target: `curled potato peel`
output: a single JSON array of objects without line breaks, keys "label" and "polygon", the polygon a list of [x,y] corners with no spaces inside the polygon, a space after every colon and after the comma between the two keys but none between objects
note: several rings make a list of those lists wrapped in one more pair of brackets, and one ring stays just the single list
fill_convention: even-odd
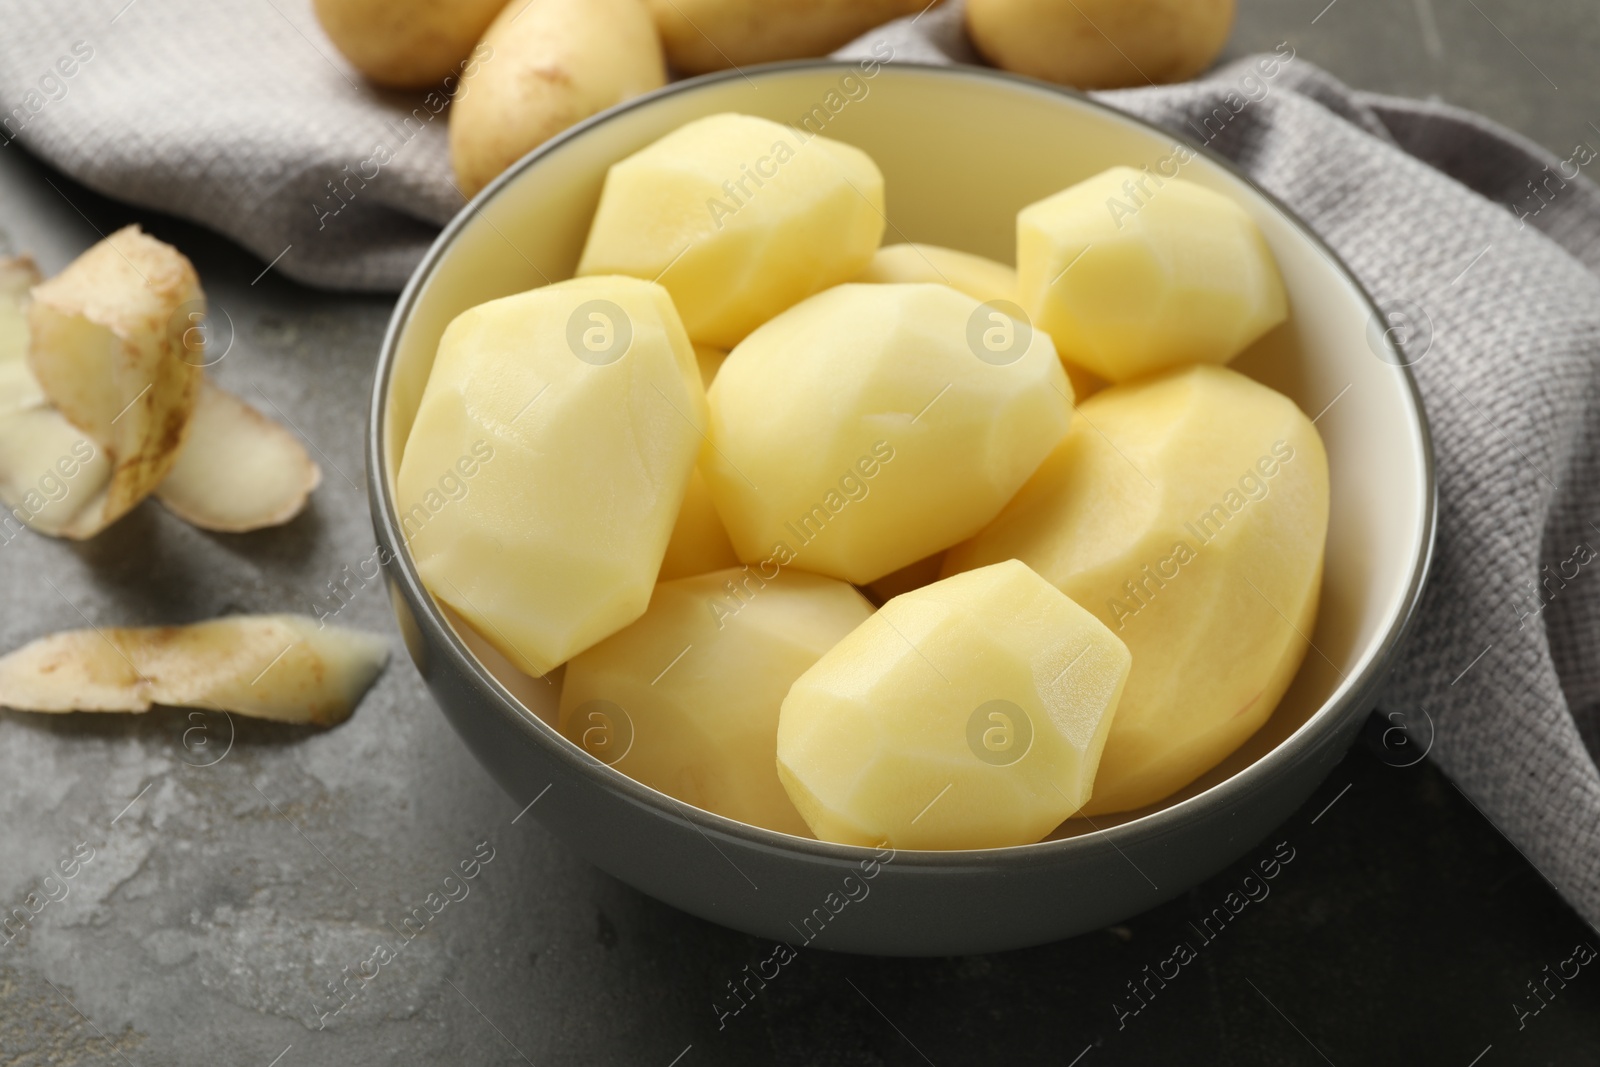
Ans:
[{"label": "curled potato peel", "polygon": [[49,535],[83,540],[95,536],[152,492],[182,519],[207,530],[241,532],[281,524],[299,513],[320,481],[320,470],[295,436],[238,398],[205,380],[205,300],[191,266],[179,252],[130,226],[90,249],[56,278],[41,285],[37,269],[27,257],[0,260],[0,499],[10,511],[10,519]]},{"label": "curled potato peel", "polygon": [[32,258],[24,256],[0,259],[0,415],[43,402],[43,394],[28,367],[26,358],[27,340],[26,304],[29,291],[42,280]]},{"label": "curled potato peel", "polygon": [[190,422],[187,440],[166,478],[155,489],[155,497],[178,517],[198,527],[219,532],[244,532],[285,523],[304,509],[310,494],[321,483],[321,470],[295,436],[233,394],[206,381]]},{"label": "curled potato peel", "polygon": [[388,660],[388,644],[375,635],[320,625],[313,619],[295,615],[231,616],[187,626],[74,630],[44,637],[0,658],[0,705],[16,710],[59,713],[72,711],[145,712],[155,705],[203,708],[292,723],[331,726],[347,718]]},{"label": "curled potato peel", "polygon": [[142,233],[135,225],[119,231],[89,249],[58,276],[35,287],[28,309],[28,365],[48,401],[68,420],[109,452],[113,463],[110,480],[78,513],[67,536],[88,537],[111,524],[153,491],[175,463],[200,392],[201,364],[185,346],[185,331],[172,328],[187,307],[204,306],[204,296],[192,264],[175,249]]}]

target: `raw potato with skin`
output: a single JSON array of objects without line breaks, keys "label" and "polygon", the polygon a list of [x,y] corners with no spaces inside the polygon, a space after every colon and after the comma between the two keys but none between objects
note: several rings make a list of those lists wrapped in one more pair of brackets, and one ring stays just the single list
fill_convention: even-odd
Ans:
[{"label": "raw potato with skin", "polygon": [[418,89],[436,87],[448,92],[453,88],[443,80],[456,73],[497,14],[506,6],[506,0],[314,0],[314,8],[321,26],[342,54],[369,79],[385,87]]},{"label": "raw potato with skin", "polygon": [[647,0],[673,69],[684,74],[700,74],[737,66],[826,55],[880,24],[933,7],[939,0]]},{"label": "raw potato with skin", "polygon": [[145,712],[155,705],[202,708],[291,723],[329,726],[347,719],[388,659],[388,643],[374,635],[320,625],[304,616],[234,616],[186,626],[76,630],[44,637],[0,658],[0,706],[32,712]]},{"label": "raw potato with skin", "polygon": [[493,51],[462,82],[451,108],[449,132],[452,163],[462,192],[470,197],[528,152],[565,129],[609,107],[664,85],[666,74],[660,44],[648,14],[639,0],[519,0],[508,5],[485,32],[482,43]]},{"label": "raw potato with skin", "polygon": [[63,533],[73,538],[88,538],[123,515],[154,489],[170,470],[183,443],[186,425],[198,398],[202,370],[185,347],[179,312],[187,306],[203,306],[204,296],[191,263],[172,247],[145,235],[135,226],[123,229],[89,249],[60,274],[35,288],[28,311],[29,367],[48,399],[64,416],[109,452],[114,466],[109,484],[80,510]]},{"label": "raw potato with skin", "polygon": [[1183,81],[1205,71],[1226,43],[1235,12],[1235,0],[967,0],[966,23],[971,39],[986,59],[1004,69],[1083,89],[1104,89]]}]

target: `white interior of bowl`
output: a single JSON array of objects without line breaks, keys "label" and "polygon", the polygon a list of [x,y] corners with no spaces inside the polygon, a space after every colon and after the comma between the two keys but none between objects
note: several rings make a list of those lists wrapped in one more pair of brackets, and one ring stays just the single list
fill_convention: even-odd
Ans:
[{"label": "white interior of bowl", "polygon": [[[869,152],[885,173],[889,224],[885,242],[926,241],[1013,262],[1014,220],[1018,208],[1113,165],[1154,166],[1173,153],[1174,139],[1132,120],[1042,85],[963,70],[886,66],[868,79],[853,68],[811,65],[758,71],[692,85],[623,110],[561,142],[493,188],[432,263],[398,339],[382,429],[385,477],[392,497],[394,473],[440,338],[451,318],[477,303],[572,276],[607,166],[689,120],[730,110],[796,124],[809,115],[809,129],[848,142]],[[1370,303],[1333,260],[1274,205],[1226,168],[1198,156],[1182,167],[1182,176],[1232,196],[1254,216],[1273,249],[1291,297],[1291,321],[1239,358],[1234,367],[1285,393],[1318,420],[1330,461],[1332,500],[1321,614],[1303,668],[1270,722],[1241,750],[1193,786],[1156,807],[1169,807],[1228,778],[1295,733],[1362,675],[1402,616],[1429,530],[1428,480],[1424,430],[1403,371],[1373,354]],[[540,718],[553,723],[559,689],[524,677],[468,631],[461,636],[502,684]],[[1071,822],[1056,836],[1077,832]]]}]

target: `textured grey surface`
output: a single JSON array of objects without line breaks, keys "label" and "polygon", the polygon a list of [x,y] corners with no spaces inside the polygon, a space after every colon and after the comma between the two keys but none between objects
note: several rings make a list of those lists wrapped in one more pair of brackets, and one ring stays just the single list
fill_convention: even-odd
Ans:
[{"label": "textured grey surface", "polygon": [[[1120,1029],[1111,1003],[1247,873],[1242,867],[1119,929],[1019,954],[951,961],[876,961],[806,954],[720,1031],[711,1004],[772,946],[689,919],[614,883],[574,858],[486,779],[432,707],[396,640],[394,663],[350,723],[326,733],[260,725],[217,719],[0,716],[0,909],[17,907],[81,842],[95,853],[14,943],[0,942],[0,1064],[268,1064],[595,1063],[944,1063],[1168,1063],[1455,1063],[1578,1063],[1600,1046],[1600,974],[1590,967],[1537,1002],[1526,988],[1595,937],[1428,766],[1395,768],[1358,750],[1282,834],[1300,856],[1189,973]],[[189,620],[232,610],[312,610],[331,581],[372,553],[359,460],[367,387],[389,300],[323,296],[286,283],[241,251],[187,227],[111,205],[9,150],[0,150],[0,228],[52,271],[117,223],[137,219],[190,253],[236,336],[216,378],[269,410],[276,404],[323,456],[326,478],[310,511],[284,530],[240,537],[196,533],[149,503],[89,546],[29,538],[0,546],[0,648],[61,627]],[[1233,54],[1291,41],[1303,56],[1362,88],[1440,95],[1513,124],[1564,156],[1600,114],[1600,86],[1591,72],[1600,23],[1594,3],[1515,5],[1509,0],[1339,0],[1334,4],[1245,0]],[[483,841],[495,850],[464,900],[450,904],[323,1029],[327,984],[360,964]],[[385,596],[375,584],[356,596],[339,621],[393,634]]]}]

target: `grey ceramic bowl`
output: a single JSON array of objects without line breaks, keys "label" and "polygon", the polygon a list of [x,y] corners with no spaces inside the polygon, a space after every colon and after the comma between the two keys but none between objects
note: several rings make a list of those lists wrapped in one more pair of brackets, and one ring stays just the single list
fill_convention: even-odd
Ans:
[{"label": "grey ceramic bowl", "polygon": [[1224,163],[1199,150],[1182,174],[1235,198],[1258,220],[1279,262],[1290,294],[1293,319],[1233,364],[1318,414],[1331,466],[1332,508],[1321,615],[1303,669],[1273,718],[1238,754],[1179,795],[1148,810],[1090,825],[1075,819],[1041,844],[979,851],[874,853],[761,830],[694,809],[627,778],[569,743],[553,727],[557,688],[519,675],[470,631],[457,628],[424,589],[399,533],[393,475],[440,337],[449,320],[471,305],[572,275],[607,166],[689,120],[729,110],[810,126],[869,151],[886,174],[890,241],[923,240],[1011,261],[1017,209],[1113,164],[1159,164],[1178,144],[1171,135],[1082,96],[1027,80],[979,69],[857,65],[818,61],[770,66],[682,82],[583,123],[526,157],[488,188],[444,230],[401,297],[384,343],[373,398],[368,459],[372,512],[399,621],[412,656],[441,708],[476,756],[520,805],[593,863],[650,895],[709,920],[793,945],[900,955],[977,953],[1043,943],[1115,922],[1179,894],[1242,856],[1307,799],[1355,738],[1418,598],[1432,549],[1435,499],[1428,436],[1414,381],[1380,329],[1373,303],[1335,255],[1289,213]]}]

